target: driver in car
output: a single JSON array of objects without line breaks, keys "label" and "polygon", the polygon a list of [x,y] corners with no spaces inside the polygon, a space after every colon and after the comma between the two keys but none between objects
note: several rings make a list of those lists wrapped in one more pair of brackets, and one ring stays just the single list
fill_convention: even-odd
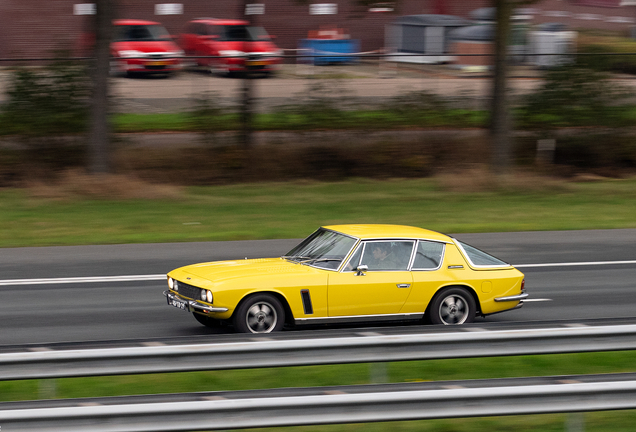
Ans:
[{"label": "driver in car", "polygon": [[397,267],[396,257],[392,252],[390,243],[378,243],[373,245],[372,250],[372,258],[367,265],[370,270],[391,270]]}]

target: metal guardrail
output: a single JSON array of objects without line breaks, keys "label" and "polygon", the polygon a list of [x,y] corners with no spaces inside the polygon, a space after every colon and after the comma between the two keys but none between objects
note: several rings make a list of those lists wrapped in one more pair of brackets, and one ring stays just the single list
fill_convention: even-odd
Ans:
[{"label": "metal guardrail", "polygon": [[625,350],[636,349],[636,325],[605,326],[491,331],[469,326],[457,331],[426,334],[380,335],[363,335],[354,337],[280,340],[263,339],[249,342],[216,343],[162,346],[32,351],[0,353],[0,380],[8,380],[89,376],[217,370],[313,365],[478,357]]},{"label": "metal guardrail", "polygon": [[486,416],[541,414],[548,413],[627,409],[636,409],[636,382],[632,374],[630,380],[597,382],[562,382],[538,385],[497,385],[496,380],[487,380],[484,386],[464,388],[408,389],[403,384],[397,392],[382,386],[376,390],[365,391],[347,393],[335,391],[319,394],[261,397],[224,398],[213,393],[201,394],[199,400],[179,401],[179,395],[172,395],[172,400],[157,402],[118,403],[116,398],[103,398],[100,402],[81,402],[67,401],[65,406],[35,408],[31,407],[12,408],[0,403],[0,424],[3,430],[15,432],[71,432],[176,431],[228,429],[410,420]]}]

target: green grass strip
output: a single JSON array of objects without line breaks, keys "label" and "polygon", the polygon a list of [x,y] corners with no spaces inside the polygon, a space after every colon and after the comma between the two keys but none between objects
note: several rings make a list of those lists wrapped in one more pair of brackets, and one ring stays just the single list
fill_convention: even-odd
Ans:
[{"label": "green grass strip", "polygon": [[[41,197],[38,189],[0,190],[0,247],[171,242],[285,238],[301,238],[322,225],[345,223],[383,223],[413,225],[448,233],[631,228],[636,228],[636,179],[603,181],[591,183],[541,183],[531,178],[524,184],[488,191],[469,192],[476,180],[470,175],[450,176],[453,185],[448,186],[440,179],[389,180],[383,181],[361,179],[339,182],[306,182],[197,187],[178,189],[173,195],[162,198],[121,198],[99,199],[83,196],[81,184],[74,188],[67,185],[59,191],[59,196]],[[151,184],[139,194],[155,195]]]}]

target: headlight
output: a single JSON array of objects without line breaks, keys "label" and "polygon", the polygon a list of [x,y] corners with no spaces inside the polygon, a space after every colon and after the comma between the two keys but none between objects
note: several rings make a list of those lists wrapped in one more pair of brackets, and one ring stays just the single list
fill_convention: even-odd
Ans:
[{"label": "headlight", "polygon": [[174,286],[173,290],[176,291],[180,290],[179,289],[179,285],[178,281],[174,280],[173,284]]},{"label": "headlight", "polygon": [[201,300],[206,301],[209,303],[212,303],[213,301],[213,297],[212,292],[208,290],[202,289],[200,293]]},{"label": "headlight", "polygon": [[144,57],[145,53],[135,50],[123,50],[118,52],[119,57],[126,57],[130,58],[137,57]]},{"label": "headlight", "polygon": [[174,280],[170,277],[168,277],[167,280],[168,285],[170,289],[173,289],[174,285]]},{"label": "headlight", "polygon": [[245,53],[241,51],[235,50],[221,50],[220,52],[219,50],[219,55],[224,56],[233,56],[240,57],[245,55]]}]

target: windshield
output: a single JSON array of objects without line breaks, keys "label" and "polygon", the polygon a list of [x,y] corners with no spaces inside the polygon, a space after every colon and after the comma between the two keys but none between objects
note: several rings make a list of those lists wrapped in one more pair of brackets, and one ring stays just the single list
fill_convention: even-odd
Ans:
[{"label": "windshield", "polygon": [[124,41],[164,41],[171,40],[170,36],[166,29],[159,25],[119,25],[115,27],[115,35],[114,40],[119,42]]},{"label": "windshield", "polygon": [[229,25],[224,27],[224,34],[221,35],[221,40],[226,41],[250,41],[269,40],[270,38],[266,31],[263,27],[259,27],[240,25]]},{"label": "windshield", "polygon": [[357,242],[357,239],[332,231],[321,228],[304,240],[287,254],[283,258],[291,261],[309,265],[325,269],[337,270],[343,261]]}]

